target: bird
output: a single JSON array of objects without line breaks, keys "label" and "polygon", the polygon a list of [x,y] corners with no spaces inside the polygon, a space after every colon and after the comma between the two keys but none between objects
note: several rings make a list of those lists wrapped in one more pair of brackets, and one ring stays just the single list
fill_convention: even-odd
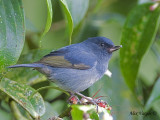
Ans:
[{"label": "bird", "polygon": [[77,93],[79,95],[84,97],[80,92],[84,91],[92,85],[97,81],[102,78],[104,74],[108,68],[108,64],[113,52],[121,48],[122,47],[121,45],[117,46],[115,46],[111,40],[105,37],[92,37],[82,42],[63,47],[57,50],[51,52],[40,59],[39,61],[28,64],[19,64],[11,66],[8,67],[10,68],[25,67],[33,68],[37,70],[41,73],[45,75],[49,80],[53,82],[57,85],[62,89],[68,92],[73,94]]}]

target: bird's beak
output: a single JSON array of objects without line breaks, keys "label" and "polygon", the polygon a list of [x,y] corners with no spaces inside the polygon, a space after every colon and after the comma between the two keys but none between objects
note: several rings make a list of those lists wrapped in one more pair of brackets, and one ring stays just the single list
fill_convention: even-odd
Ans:
[{"label": "bird's beak", "polygon": [[121,48],[123,46],[121,45],[117,46],[114,46],[109,49],[109,52],[113,52]]}]

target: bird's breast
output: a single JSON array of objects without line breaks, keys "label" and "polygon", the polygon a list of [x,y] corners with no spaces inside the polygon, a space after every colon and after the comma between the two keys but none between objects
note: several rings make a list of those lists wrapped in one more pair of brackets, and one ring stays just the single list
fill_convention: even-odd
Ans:
[{"label": "bird's breast", "polygon": [[96,69],[98,73],[100,76],[101,77],[102,77],[108,68],[108,62],[107,61],[103,62],[102,63],[101,61],[97,63]]}]

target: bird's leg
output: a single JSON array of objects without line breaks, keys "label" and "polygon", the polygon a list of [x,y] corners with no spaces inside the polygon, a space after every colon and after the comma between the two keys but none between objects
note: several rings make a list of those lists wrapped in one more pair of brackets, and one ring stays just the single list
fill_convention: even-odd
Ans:
[{"label": "bird's leg", "polygon": [[98,112],[98,108],[99,104],[98,105],[99,101],[98,103],[99,100],[98,99],[94,99],[90,97],[85,96],[82,94],[78,92],[75,93],[83,98],[81,99],[85,98],[84,99],[88,100],[88,102],[94,105],[96,105],[97,112]]},{"label": "bird's leg", "polygon": [[[98,97],[94,99],[94,98],[89,97],[85,96],[82,94],[78,92],[76,92],[76,94],[82,97],[81,101],[83,98],[89,101],[83,103],[82,101],[83,104],[86,103],[84,104],[89,103],[95,105],[96,105],[97,109],[97,113],[98,111],[98,106],[101,107],[108,109],[106,110],[111,110],[111,108],[108,104],[108,103],[102,100]],[[100,97],[101,97],[101,96],[100,95]]]},{"label": "bird's leg", "polygon": [[80,97],[87,99],[85,100],[89,100],[87,101],[93,104],[96,105],[97,105],[97,101],[98,103],[97,99],[94,99],[90,97],[85,96],[82,94],[78,92],[75,93],[80,96],[82,96]]}]

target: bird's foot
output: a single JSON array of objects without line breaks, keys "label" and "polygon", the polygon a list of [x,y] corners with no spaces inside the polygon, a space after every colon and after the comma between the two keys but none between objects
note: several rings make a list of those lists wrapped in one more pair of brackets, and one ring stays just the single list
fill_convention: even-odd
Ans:
[{"label": "bird's foot", "polygon": [[69,103],[72,104],[77,104],[79,101],[80,103],[80,101],[77,96],[76,96],[73,94],[71,94],[70,98],[68,100]]},{"label": "bird's foot", "polygon": [[78,92],[75,93],[80,96],[81,98],[82,96],[81,103],[83,104],[88,103],[92,103],[90,104],[96,105],[96,99],[94,99],[90,97],[88,97]]},{"label": "bird's foot", "polygon": [[82,105],[96,105],[97,107],[97,113],[98,111],[98,106],[101,107],[106,108],[104,109],[111,110],[112,109],[108,104],[107,102],[100,99],[101,96],[96,98],[88,97],[78,92],[74,93],[81,97],[81,100],[77,99],[79,98],[73,94],[69,94],[71,95],[68,101],[69,101],[70,104],[78,104],[78,103]]},{"label": "bird's foot", "polygon": [[98,105],[100,107],[102,107],[108,110],[109,110],[113,109],[108,105],[108,103],[104,101],[99,98],[93,98],[85,96],[83,94],[77,92],[75,93],[81,97],[83,98],[79,101],[81,101],[81,104],[88,105],[89,104],[96,105],[97,107],[97,113],[98,111]]}]

